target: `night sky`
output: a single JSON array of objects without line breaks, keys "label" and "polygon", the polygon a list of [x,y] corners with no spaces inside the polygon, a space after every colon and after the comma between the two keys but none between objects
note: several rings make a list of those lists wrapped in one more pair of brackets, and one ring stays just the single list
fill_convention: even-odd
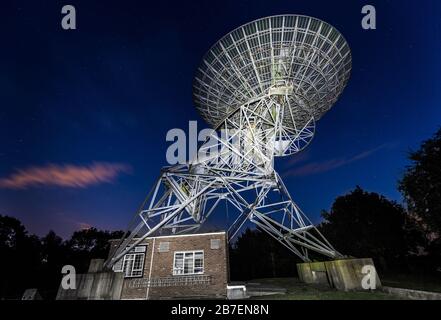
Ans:
[{"label": "night sky", "polygon": [[[313,143],[302,154],[277,160],[277,167],[294,199],[315,223],[320,221],[320,211],[329,209],[334,199],[358,186],[398,201],[402,200],[396,185],[407,164],[407,153],[433,134],[441,124],[441,1],[328,1],[299,0],[277,1],[122,1],[0,1],[0,214],[18,217],[30,232],[42,235],[52,229],[66,238],[75,230],[92,226],[103,229],[124,229],[166,162],[165,153],[169,144],[165,140],[167,130],[174,128],[188,129],[188,120],[197,120],[200,129],[206,127],[193,106],[191,87],[194,73],[204,53],[222,36],[242,24],[261,17],[277,14],[303,14],[319,18],[336,27],[346,38],[352,50],[353,68],[351,79],[340,100],[319,122]],[[61,27],[61,7],[67,4],[75,5],[77,12],[77,30],[64,31]],[[374,4],[377,10],[377,30],[363,30],[361,9],[364,4]]]}]

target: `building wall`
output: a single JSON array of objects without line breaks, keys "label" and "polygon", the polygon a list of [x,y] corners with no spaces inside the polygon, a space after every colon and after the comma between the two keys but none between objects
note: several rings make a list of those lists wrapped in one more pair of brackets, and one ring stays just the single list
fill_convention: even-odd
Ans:
[{"label": "building wall", "polygon": [[[146,239],[142,244],[147,245],[144,264],[144,272],[142,277],[136,278],[125,278],[121,295],[121,299],[161,299],[184,298],[199,297],[222,298],[226,298],[226,290],[229,276],[228,263],[228,247],[226,233],[222,232],[220,233],[211,233],[192,235],[171,236],[150,238]],[[200,275],[173,275],[174,253],[178,251],[198,251],[200,250],[204,251],[204,273]],[[216,249],[212,247],[211,240],[219,240],[219,247]],[[111,252],[116,249],[117,242],[113,240]],[[168,250],[165,250],[167,246],[168,242]]]}]

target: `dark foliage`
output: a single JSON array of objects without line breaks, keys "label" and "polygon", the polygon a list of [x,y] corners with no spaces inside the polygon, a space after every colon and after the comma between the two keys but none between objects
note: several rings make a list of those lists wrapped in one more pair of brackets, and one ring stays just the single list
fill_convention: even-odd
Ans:
[{"label": "dark foliage", "polygon": [[38,280],[35,275],[41,270],[41,255],[40,257],[41,243],[37,237],[28,235],[24,227],[19,220],[14,218],[0,215],[0,254],[1,258],[0,269],[0,298],[16,297],[23,293],[23,289],[27,286],[34,286],[38,285]]},{"label": "dark foliage", "polygon": [[347,195],[338,197],[333,204],[329,212],[323,211],[322,216],[324,220],[319,228],[325,236],[336,248],[340,252],[346,255],[357,257],[372,257],[380,269],[385,270],[392,268],[402,271],[407,268],[407,257],[417,250],[416,246],[420,241],[420,234],[412,228],[411,220],[402,206],[376,193],[367,192],[358,187]]},{"label": "dark foliage", "polygon": [[403,177],[399,182],[399,190],[403,193],[409,212],[417,216],[420,220],[422,226],[428,233],[432,233],[432,239],[441,236],[441,129],[439,129],[432,138],[422,143],[418,150],[410,153],[409,158],[412,163],[407,169]]},{"label": "dark foliage", "polygon": [[284,247],[277,241],[264,232],[257,230],[253,230],[247,229],[230,248],[230,276],[233,281],[273,277],[282,277],[295,276],[297,273],[295,264],[301,262],[293,253]]},{"label": "dark foliage", "polygon": [[423,261],[424,269],[441,271],[441,127],[431,138],[423,142],[418,150],[409,153],[409,158],[411,161],[411,165],[407,167],[405,172],[402,178],[399,182],[399,189],[403,194],[409,213],[414,217],[419,229],[425,234],[425,242],[423,246],[424,252],[424,256],[418,260]]},{"label": "dark foliage", "polygon": [[38,288],[45,299],[53,299],[56,295],[57,290],[61,280],[61,270],[64,265],[73,265],[78,273],[86,272],[91,258],[106,258],[109,250],[109,240],[122,237],[123,231],[110,232],[98,230],[94,228],[75,232],[70,240],[64,241],[51,230],[46,236],[40,238],[28,234],[21,222],[14,218],[0,215],[0,255],[2,259],[0,266],[0,299],[19,299],[26,288]]},{"label": "dark foliage", "polygon": [[92,228],[74,232],[70,240],[66,241],[66,245],[69,249],[69,259],[76,268],[79,273],[87,271],[91,257],[106,259],[109,251],[109,239],[119,239],[124,235],[124,231],[113,231],[115,232],[97,230],[96,228]]}]

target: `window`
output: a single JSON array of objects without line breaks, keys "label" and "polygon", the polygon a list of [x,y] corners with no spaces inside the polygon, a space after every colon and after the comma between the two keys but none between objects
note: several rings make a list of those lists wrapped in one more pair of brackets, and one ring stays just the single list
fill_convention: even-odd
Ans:
[{"label": "window", "polygon": [[186,252],[175,252],[174,256],[173,275],[182,275],[203,274],[204,272],[204,251],[188,251]]},{"label": "window", "polygon": [[142,277],[144,264],[146,247],[144,246],[138,246],[133,249],[116,263],[114,264],[113,269],[116,272],[123,272],[126,278],[133,277]]}]

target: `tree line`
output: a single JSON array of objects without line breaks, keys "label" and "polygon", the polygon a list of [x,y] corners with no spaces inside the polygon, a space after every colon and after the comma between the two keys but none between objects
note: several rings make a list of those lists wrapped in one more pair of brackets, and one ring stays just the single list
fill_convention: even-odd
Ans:
[{"label": "tree line", "polygon": [[51,231],[45,236],[41,238],[28,233],[20,221],[16,218],[0,215],[0,255],[2,263],[0,263],[0,299],[20,299],[26,288],[37,288],[44,299],[54,299],[61,281],[61,270],[64,265],[74,265],[77,273],[87,272],[90,260],[94,258],[107,258],[110,239],[122,238],[124,231],[103,231],[92,228],[74,232],[70,239],[64,240]]}]

